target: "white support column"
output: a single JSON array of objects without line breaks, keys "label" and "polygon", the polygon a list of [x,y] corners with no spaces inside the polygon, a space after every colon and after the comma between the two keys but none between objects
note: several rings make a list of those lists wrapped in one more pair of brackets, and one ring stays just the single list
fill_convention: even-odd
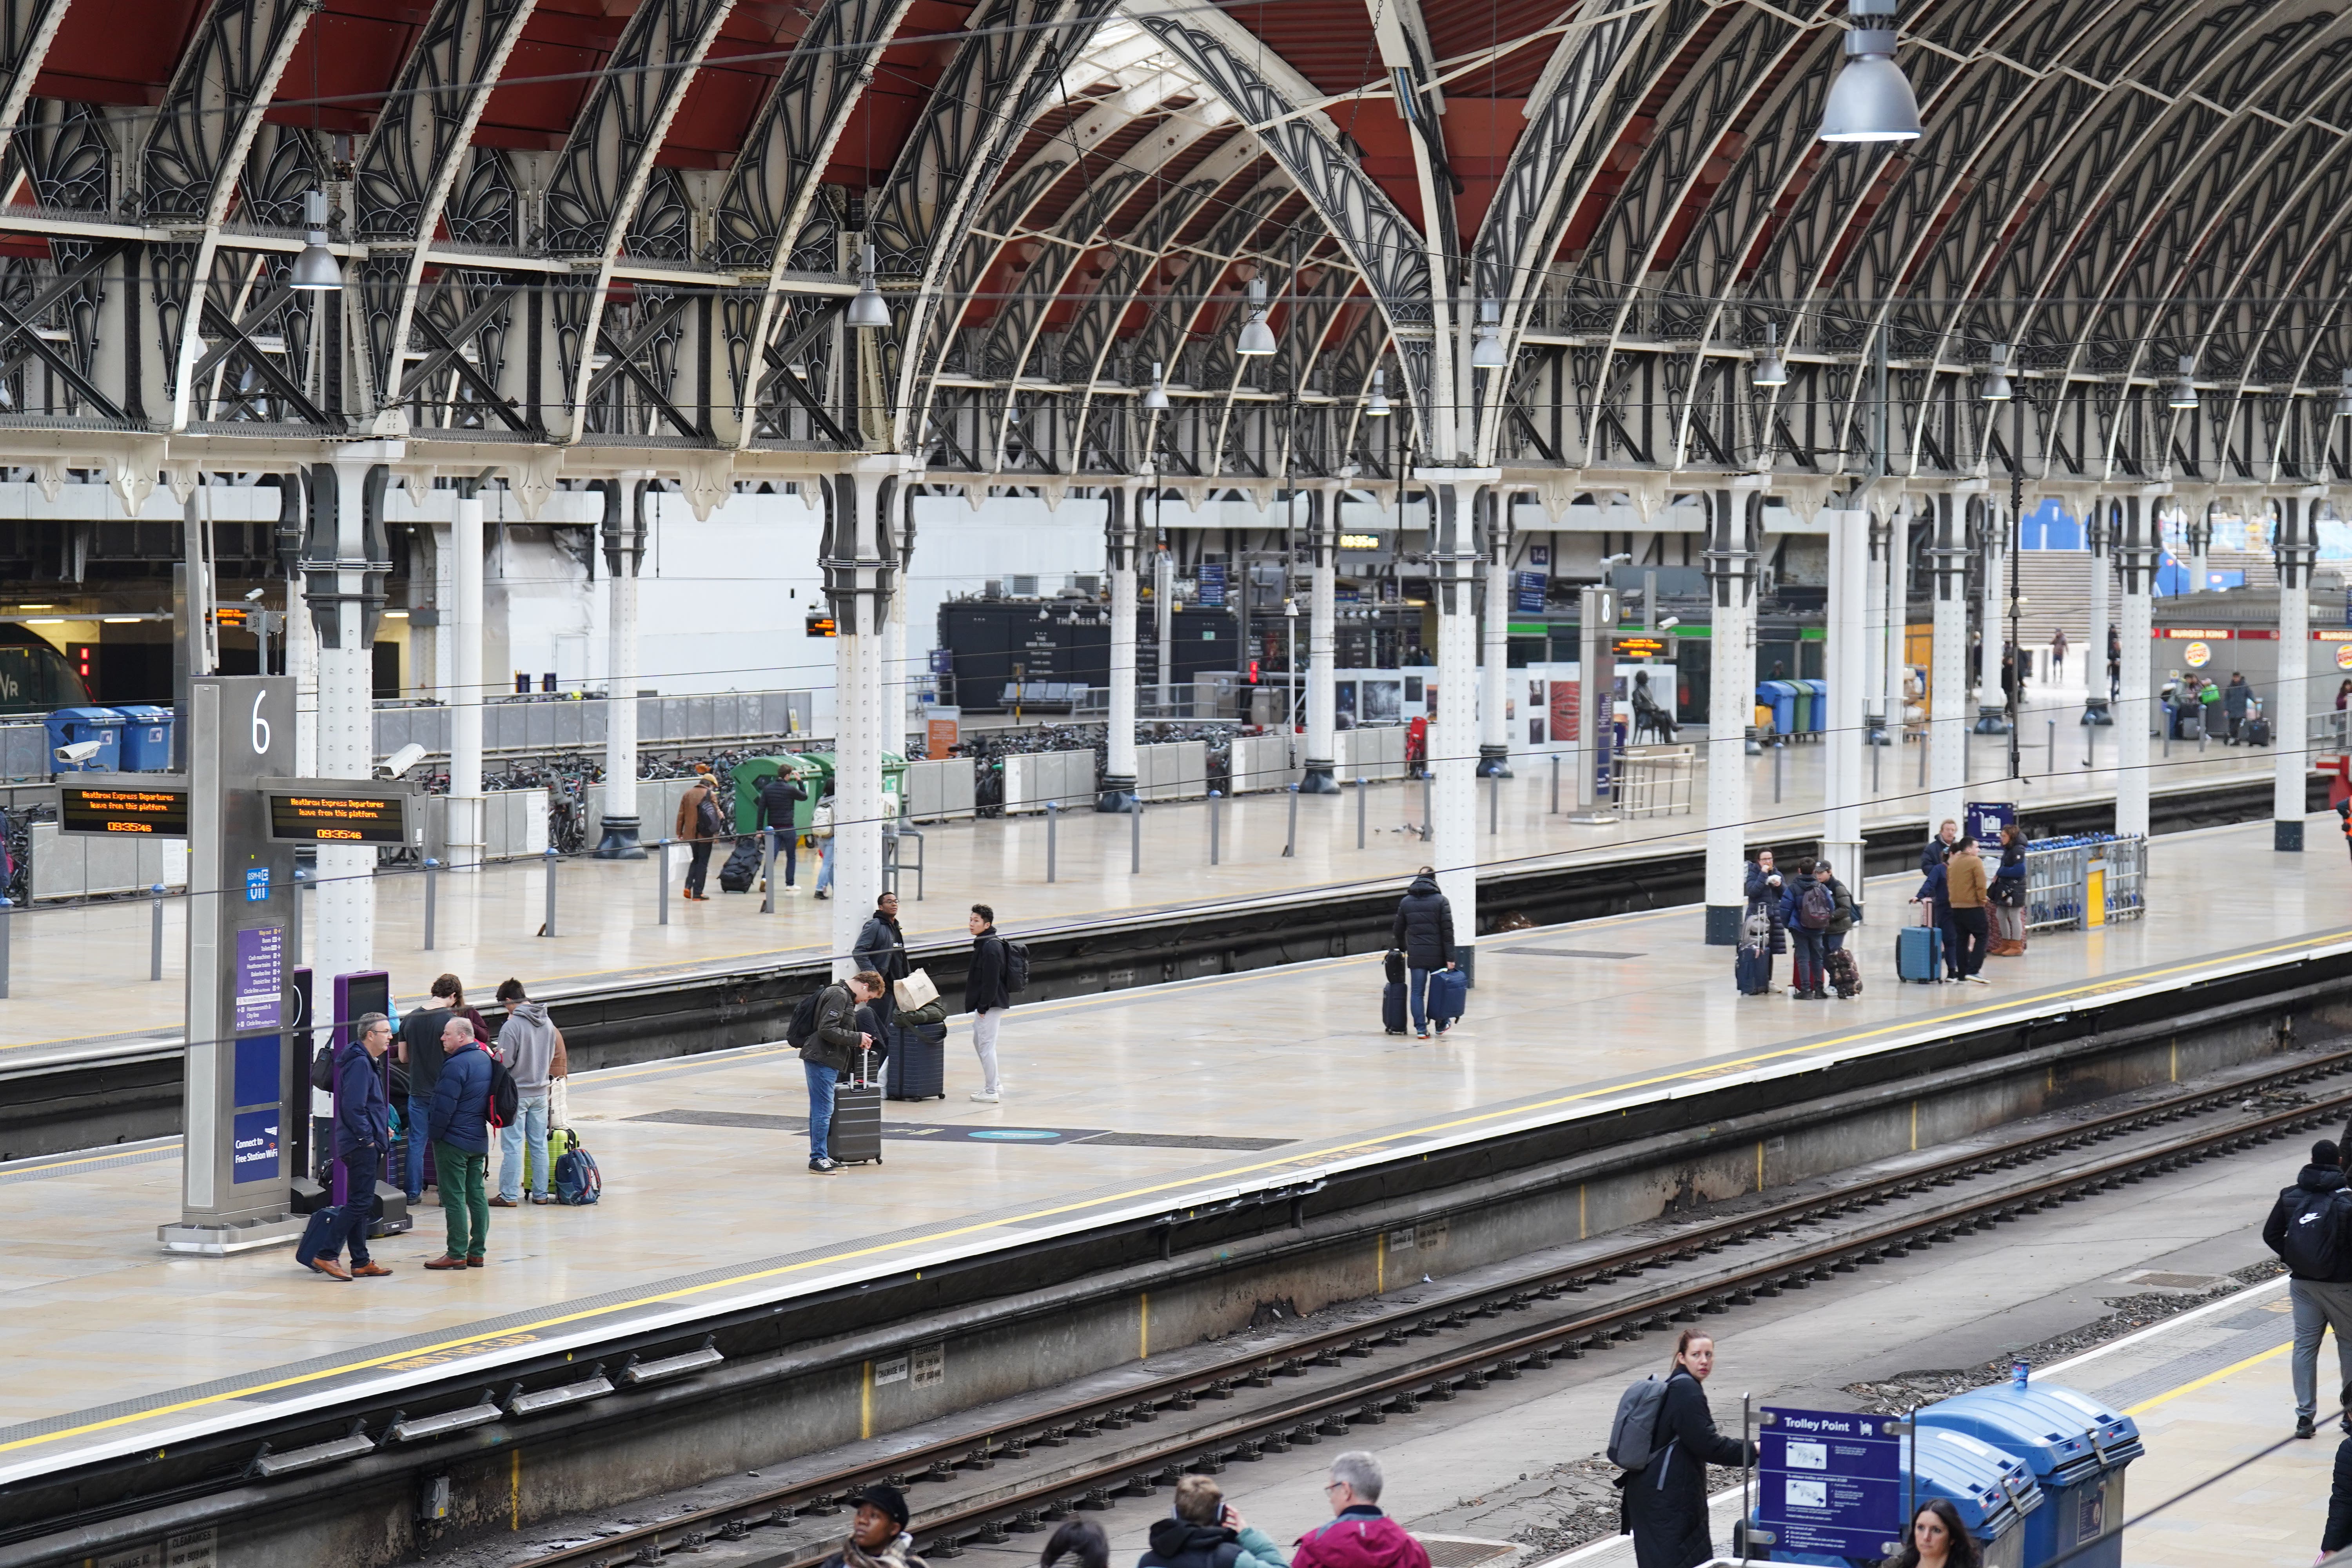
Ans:
[{"label": "white support column", "polygon": [[2150,740],[2155,722],[2150,675],[2151,585],[2158,556],[2154,513],[2155,500],[2169,487],[2151,487],[2142,493],[2124,498],[2122,521],[2112,544],[2122,586],[2117,628],[2120,643],[2119,694],[2114,704],[2114,721],[2118,731],[2116,834],[2146,837],[2149,826]]},{"label": "white support column", "polygon": [[1868,552],[1865,569],[1862,632],[1864,654],[1862,691],[1864,739],[1868,744],[1887,744],[1888,695],[1888,605],[1886,598],[1891,551],[1896,530],[1874,494],[1865,516]]},{"label": "white support column", "polygon": [[1429,765],[1433,779],[1433,865],[1454,914],[1455,948],[1462,969],[1475,980],[1473,944],[1476,934],[1477,868],[1475,814],[1477,636],[1473,573],[1483,558],[1479,531],[1484,499],[1500,478],[1499,469],[1430,468],[1421,470],[1430,498],[1433,587],[1438,602],[1438,716],[1429,733]]},{"label": "white support column", "polygon": [[853,972],[852,947],[882,888],[883,798],[883,630],[890,596],[904,588],[887,538],[908,470],[904,459],[890,454],[865,456],[830,479],[822,564],[828,600],[835,621],[835,771],[832,947],[836,978]]},{"label": "white support column", "polygon": [[642,859],[638,776],[639,577],[647,532],[651,477],[630,473],[606,484],[602,543],[607,573],[608,690],[603,826],[593,856],[601,859]]},{"label": "white support column", "polygon": [[1336,778],[1336,561],[1339,511],[1343,490],[1328,484],[1309,492],[1308,542],[1310,570],[1308,658],[1306,700],[1306,747],[1300,789],[1303,794],[1335,794],[1340,789]]},{"label": "white support column", "polygon": [[2095,726],[2112,724],[2107,671],[2111,554],[2116,523],[2110,514],[2113,500],[2104,496],[2095,499],[2085,524],[2085,537],[2090,554],[2090,628],[2081,654],[2085,672],[2086,704],[2082,724]]},{"label": "white support column", "polygon": [[1909,666],[1907,654],[1909,571],[1914,501],[1907,496],[1900,500],[1890,518],[1886,569],[1885,661],[1883,666],[1885,714],[1891,743],[1899,744],[1906,729],[1905,679]]},{"label": "white support column", "polygon": [[1508,625],[1512,603],[1510,563],[1513,525],[1511,498],[1508,491],[1494,492],[1479,542],[1485,555],[1485,607],[1479,708],[1480,744],[1478,776],[1511,776],[1508,762],[1510,731],[1507,717],[1509,689],[1507,663]]},{"label": "white support column", "polygon": [[2316,538],[2315,510],[2326,492],[2321,486],[2277,501],[2282,515],[2273,541],[2279,586],[2276,689],[2265,710],[2271,722],[2274,767],[2273,847],[2276,852],[2302,852],[2307,800],[2306,781],[2311,764],[2306,750],[2312,705],[2309,689],[2309,587]]},{"label": "white support column", "polygon": [[1754,706],[1755,548],[1765,479],[1760,476],[1738,476],[1732,489],[1712,492],[1705,564],[1712,599],[1710,700],[1707,741],[1708,787],[1705,859],[1706,942],[1710,945],[1735,945],[1745,906],[1746,837],[1748,829],[1746,736]]},{"label": "white support column", "polygon": [[454,502],[449,538],[451,598],[444,611],[444,632],[450,647],[451,687],[443,699],[449,705],[451,731],[450,778],[446,809],[446,857],[452,868],[478,868],[483,860],[482,807],[483,712],[484,699],[482,660],[483,616],[484,508],[474,480],[463,480]]},{"label": "white support column", "polygon": [[2208,502],[2200,512],[2189,517],[2183,524],[2189,554],[2190,593],[2205,592],[2210,572],[2210,553],[2212,531],[2212,516],[2217,503]]},{"label": "white support column", "polygon": [[1961,492],[1934,496],[1934,542],[1930,554],[1934,587],[1932,660],[1928,722],[1929,773],[1928,825],[1931,835],[1943,821],[1960,818],[1965,794],[1967,721],[1966,652],[1967,622],[1966,577],[1969,553],[1963,508],[1982,507],[1983,480],[1963,481]]},{"label": "white support column", "polygon": [[883,751],[905,758],[908,744],[908,595],[905,591],[915,533],[911,482],[902,486],[891,515],[880,521],[891,542],[890,557],[896,564],[897,591],[890,595],[882,624],[880,718]]},{"label": "white support column", "polygon": [[1108,700],[1106,766],[1102,790],[1096,804],[1097,812],[1124,813],[1135,808],[1139,768],[1137,744],[1138,701],[1137,611],[1138,527],[1136,493],[1122,485],[1105,489],[1106,569],[1110,587]]},{"label": "white support column", "polygon": [[2007,583],[2007,524],[2000,506],[1988,496],[1979,499],[1979,513],[1981,574],[1979,619],[1979,636],[1977,677],[1977,734],[2007,734],[2006,700],[2000,679],[2006,622],[2002,614]]},{"label": "white support column", "polygon": [[[1173,703],[1174,661],[1175,562],[1164,541],[1158,541],[1152,555],[1155,623],[1158,653],[1157,686],[1159,711],[1164,716],[1170,716]],[[1151,529],[1157,535],[1160,500],[1156,484],[1152,492]]]},{"label": "white support column", "polygon": [[1828,711],[1825,721],[1825,816],[1822,851],[1859,904],[1863,897],[1864,703],[1869,640],[1866,626],[1873,520],[1868,510],[1856,509],[1826,513],[1830,524],[1829,577],[1826,610]]},{"label": "white support column", "polygon": [[[402,458],[405,447],[396,441],[370,441],[340,447],[332,461],[311,468],[311,512],[303,554],[306,606],[318,637],[318,777],[364,780],[373,773],[372,643],[381,618],[391,563],[381,513],[391,474],[386,465]],[[334,976],[373,967],[374,847],[320,845],[317,853],[316,940],[308,952],[322,996]]]}]

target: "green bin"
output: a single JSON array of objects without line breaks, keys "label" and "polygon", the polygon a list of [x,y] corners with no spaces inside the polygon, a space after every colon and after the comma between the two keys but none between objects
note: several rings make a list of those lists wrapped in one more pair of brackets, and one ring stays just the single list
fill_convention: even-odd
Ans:
[{"label": "green bin", "polygon": [[793,753],[747,758],[733,768],[735,793],[735,820],[739,833],[756,832],[761,819],[757,795],[761,784],[780,773],[790,773],[803,781],[807,796],[796,805],[794,828],[799,834],[808,831],[814,805],[831,776],[831,759],[828,753],[821,763],[814,757]]}]

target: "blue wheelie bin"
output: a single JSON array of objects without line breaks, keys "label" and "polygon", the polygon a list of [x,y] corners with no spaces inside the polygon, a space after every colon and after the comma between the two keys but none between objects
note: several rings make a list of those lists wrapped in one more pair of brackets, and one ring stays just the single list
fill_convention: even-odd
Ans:
[{"label": "blue wheelie bin", "polygon": [[1758,683],[1757,703],[1771,710],[1775,735],[1784,737],[1793,735],[1797,729],[1797,685],[1789,680],[1767,680]]},{"label": "blue wheelie bin", "polygon": [[1800,703],[1801,721],[1805,731],[1818,736],[1826,730],[1828,684],[1824,679],[1807,679],[1795,682],[1805,693],[1810,694],[1810,703]]},{"label": "blue wheelie bin", "polygon": [[176,717],[173,710],[153,705],[131,704],[117,709],[124,721],[121,748],[122,772],[167,772],[173,766],[173,733]]},{"label": "blue wheelie bin", "polygon": [[[79,707],[53,710],[45,721],[52,772],[121,772],[122,716],[112,708]],[[97,741],[100,749],[85,761],[69,763],[57,759],[57,750],[74,743]]]},{"label": "blue wheelie bin", "polygon": [[[1901,1540],[1904,1510],[1939,1498],[1953,1503],[1963,1525],[1979,1542],[1985,1568],[2031,1568],[2026,1554],[2027,1521],[2042,1508],[2043,1498],[2025,1464],[1985,1442],[1956,1430],[1924,1426],[1915,1440],[1906,1439],[1903,1447],[1907,1474],[1895,1520],[1887,1521],[1889,1542]],[[1749,1521],[1750,1539],[1769,1552],[1770,1562],[1816,1564],[1820,1568],[1851,1568],[1851,1558],[1795,1552],[1765,1538],[1777,1532],[1759,1510]]]},{"label": "blue wheelie bin", "polygon": [[1920,1410],[1921,1427],[1968,1435],[2026,1463],[2050,1505],[2027,1521],[2024,1568],[2047,1563],[2085,1542],[2097,1543],[2069,1561],[2069,1568],[2121,1568],[2126,1468],[2145,1451],[2133,1419],[2072,1389],[2048,1383],[2021,1387],[2012,1384],[1972,1390]]}]

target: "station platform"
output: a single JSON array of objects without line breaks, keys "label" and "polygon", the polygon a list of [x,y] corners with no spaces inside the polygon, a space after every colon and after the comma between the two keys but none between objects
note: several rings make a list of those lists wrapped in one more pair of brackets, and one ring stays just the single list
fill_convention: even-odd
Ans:
[{"label": "station platform", "polygon": [[[961,938],[969,905],[987,901],[1008,933],[1274,898],[1398,886],[1432,855],[1420,832],[1424,790],[1415,781],[1367,786],[1363,848],[1358,848],[1355,792],[1298,798],[1297,854],[1286,858],[1291,801],[1286,794],[1249,795],[1218,805],[1219,864],[1210,865],[1207,803],[1155,804],[1142,816],[1140,873],[1130,873],[1132,820],[1083,810],[1063,814],[1054,827],[1055,881],[1047,882],[1047,823],[1035,815],[924,826],[924,876],[903,879],[901,921],[911,942]],[[415,872],[377,876],[375,954],[403,1007],[422,1002],[436,974],[454,971],[482,1001],[509,974],[542,996],[820,959],[829,951],[833,906],[814,897],[814,858],[801,857],[797,891],[763,915],[759,896],[719,891],[714,853],[707,904],[683,900],[684,852],[671,852],[667,924],[659,922],[653,865],[577,858],[559,862],[556,936],[543,938],[547,871],[541,863],[513,862],[438,878],[434,950],[424,949],[424,877]],[[32,909],[11,916],[11,1001],[0,1013],[0,1072],[37,1061],[79,1061],[177,1041],[184,1005],[184,899],[165,900],[161,982],[149,981],[152,910],[143,898]],[[1700,846],[1705,836],[1705,765],[1693,780],[1688,814],[1580,826],[1555,814],[1549,759],[1516,758],[1517,777],[1479,784],[1477,849],[1481,871],[1521,869]],[[2060,724],[2055,772],[2046,770],[2050,723],[2080,711],[2074,704],[2029,710],[2021,725],[2025,782],[2009,783],[2006,737],[1969,735],[1971,796],[2048,806],[2113,799],[2114,731],[2100,731],[2095,769],[2083,767],[2084,731]],[[1747,761],[1750,842],[1818,840],[1825,748],[1815,739]],[[2151,758],[2156,793],[2268,780],[2273,752],[2212,745]],[[1879,788],[1864,816],[1869,827],[1926,821],[1916,744],[1876,749]],[[2315,852],[2331,848],[2333,822],[2313,835]]]},{"label": "station platform", "polygon": [[493,1210],[488,1268],[449,1276],[418,1268],[440,1249],[440,1215],[428,1202],[414,1234],[378,1245],[393,1278],[340,1285],[296,1269],[284,1250],[204,1260],[160,1255],[153,1228],[176,1212],[181,1162],[173,1140],[0,1167],[17,1219],[0,1267],[0,1345],[18,1371],[0,1391],[0,1483],[142,1448],[465,1367],[490,1379],[507,1360],[586,1343],[620,1323],[638,1330],[976,1256],[1116,1220],[1579,1117],[1607,1116],[1690,1087],[1804,1069],[2098,998],[2148,994],[2250,968],[2352,947],[2344,889],[2352,871],[2336,854],[2274,857],[2267,823],[2172,836],[2151,852],[2146,919],[2091,932],[2038,938],[2023,958],[1991,962],[1991,985],[1902,986],[1892,980],[1895,918],[1914,879],[1882,878],[1869,890],[1886,915],[1854,940],[1868,988],[1846,1004],[1737,995],[1726,951],[1703,946],[1701,911],[1679,909],[1520,932],[1487,943],[1468,1017],[1428,1045],[1381,1031],[1378,958],[1347,958],[1015,1008],[1003,1028],[1004,1101],[978,1106],[966,1027],[951,1031],[948,1100],[892,1107],[886,1163],[807,1175],[803,1076],[787,1048],[770,1046],[576,1075],[571,1118],[606,1174],[601,1207]]}]

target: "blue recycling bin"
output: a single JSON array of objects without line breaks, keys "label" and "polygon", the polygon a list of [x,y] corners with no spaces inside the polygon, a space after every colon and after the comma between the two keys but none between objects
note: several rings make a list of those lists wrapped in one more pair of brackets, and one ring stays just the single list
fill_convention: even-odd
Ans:
[{"label": "blue recycling bin", "polygon": [[[121,772],[121,747],[124,721],[121,713],[110,708],[78,707],[54,710],[45,720],[52,772]],[[58,761],[56,754],[59,747],[88,741],[98,741],[100,749],[87,760],[77,763]]]},{"label": "blue recycling bin", "polygon": [[173,728],[176,717],[173,710],[153,705],[131,704],[117,709],[124,722],[121,743],[121,770],[127,772],[167,772],[173,767]]},{"label": "blue recycling bin", "polygon": [[1808,732],[1818,734],[1826,731],[1828,684],[1825,679],[1807,679],[1794,683],[1810,695],[1810,705],[1801,703],[1801,713],[1803,729]]},{"label": "blue recycling bin", "polygon": [[1774,732],[1781,736],[1795,734],[1797,727],[1797,684],[1788,680],[1767,680],[1758,683],[1757,703],[1771,710]]},{"label": "blue recycling bin", "polygon": [[1971,1390],[1919,1411],[1921,1427],[1967,1435],[2021,1460],[2032,1470],[2048,1505],[2026,1521],[2023,1568],[2036,1568],[2088,1542],[2096,1543],[2069,1561],[2069,1568],[2121,1568],[2126,1468],[2145,1451],[2136,1423],[2128,1416],[2071,1388],[2047,1383],[2021,1387],[2012,1384]]},{"label": "blue recycling bin", "polygon": [[[2028,1525],[2045,1500],[2027,1465],[1985,1441],[1960,1431],[1925,1426],[1923,1411],[1922,1431],[1902,1445],[1906,1471],[1904,1509],[1913,1509],[1938,1497],[1953,1503],[1964,1527],[1979,1541],[1985,1568],[2032,1568],[2027,1555]],[[1787,1551],[1764,1540],[1771,1529],[1762,1521],[1760,1509],[1748,1523],[1756,1542],[1769,1551],[1771,1562],[1815,1564],[1820,1568],[1851,1568],[1850,1559]],[[1899,1540],[1906,1519],[1891,1524],[1889,1541]]]}]

